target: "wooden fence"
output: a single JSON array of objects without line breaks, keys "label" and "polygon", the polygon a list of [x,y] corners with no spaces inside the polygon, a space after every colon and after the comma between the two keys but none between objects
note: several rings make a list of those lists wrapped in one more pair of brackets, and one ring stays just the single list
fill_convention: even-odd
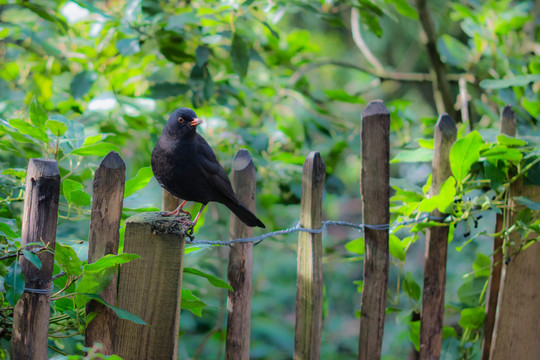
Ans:
[{"label": "wooden fence", "polygon": [[[126,359],[175,359],[177,353],[183,262],[186,229],[181,225],[164,220],[155,213],[138,214],[126,220],[124,252],[138,254],[141,258],[122,265],[118,275],[101,295],[106,301],[141,317],[148,325],[140,325],[120,319],[106,307],[92,300],[85,310],[99,313],[87,326],[85,336],[87,347],[97,342],[103,344],[103,354],[117,354]],[[539,354],[540,310],[536,300],[540,298],[540,244],[535,244],[508,263],[501,262],[502,239],[496,238],[494,242],[494,256],[487,302],[483,359],[498,359],[509,358],[532,359]],[[361,150],[362,161],[361,186],[364,223],[370,225],[389,224],[389,143],[390,116],[382,101],[372,101],[362,113]],[[294,359],[320,359],[323,299],[322,234],[300,232],[298,243],[296,313]],[[389,231],[365,228],[364,283],[360,306],[361,312],[358,359],[380,359],[385,319],[389,261]],[[12,359],[46,359],[50,297],[46,290],[50,288],[54,254],[50,252],[40,252],[42,267],[38,272],[22,257],[21,266],[28,288],[45,290],[42,292],[25,292],[15,307],[11,353]],[[93,262],[105,255],[117,253],[125,178],[125,166],[119,155],[111,151],[102,162],[95,174],[90,229],[88,262]],[[420,359],[438,359],[441,353],[448,233],[448,226],[430,228],[427,233],[426,257],[420,333]],[[54,249],[60,181],[56,162],[49,160],[31,159],[28,170],[21,240],[21,245],[41,241]],[[227,308],[226,359],[249,359],[251,290],[253,262],[253,243],[236,243],[230,247],[228,279],[234,291],[229,291]],[[306,159],[303,170],[300,224],[304,228],[319,229],[322,224],[322,198],[325,179],[325,165],[319,153],[311,152]],[[443,113],[435,126],[432,195],[438,194],[442,183],[450,176],[449,151],[456,138],[456,128],[452,119]],[[232,183],[240,199],[253,211],[255,202],[255,168],[248,152],[241,149],[232,161]],[[540,201],[539,189],[517,181],[510,189],[510,196],[524,195]],[[502,133],[515,136],[515,115],[508,106],[502,113]],[[231,214],[231,234],[233,238],[251,236],[254,232]],[[505,216],[497,217],[496,229],[501,229],[503,217],[512,224],[520,207],[512,203]],[[179,201],[165,193],[162,204],[163,211],[173,209]],[[519,247],[522,242],[518,232],[512,232],[510,247]],[[432,215],[441,216],[436,210]]]}]

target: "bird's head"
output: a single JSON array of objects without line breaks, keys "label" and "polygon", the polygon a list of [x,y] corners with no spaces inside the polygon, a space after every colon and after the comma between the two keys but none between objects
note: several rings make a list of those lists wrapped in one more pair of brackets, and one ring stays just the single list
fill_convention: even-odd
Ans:
[{"label": "bird's head", "polygon": [[193,110],[189,108],[179,108],[172,112],[170,116],[166,126],[169,127],[169,130],[175,132],[180,132],[185,134],[193,132],[193,134],[196,130],[197,125],[201,124],[203,121],[197,118],[197,116]]}]

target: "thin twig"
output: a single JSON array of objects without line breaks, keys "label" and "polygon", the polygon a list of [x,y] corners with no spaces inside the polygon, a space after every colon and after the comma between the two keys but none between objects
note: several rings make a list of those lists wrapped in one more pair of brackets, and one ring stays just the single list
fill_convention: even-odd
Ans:
[{"label": "thin twig", "polygon": [[362,38],[359,23],[359,15],[358,11],[355,7],[351,7],[351,29],[353,40],[354,42],[366,59],[373,67],[376,73],[381,74],[385,72],[383,66],[373,54],[367,45]]}]

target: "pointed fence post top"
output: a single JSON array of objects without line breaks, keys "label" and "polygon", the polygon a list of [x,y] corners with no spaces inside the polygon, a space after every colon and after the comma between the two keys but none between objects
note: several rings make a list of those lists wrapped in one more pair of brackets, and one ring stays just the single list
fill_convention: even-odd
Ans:
[{"label": "pointed fence post top", "polygon": [[384,103],[382,100],[374,100],[369,102],[368,106],[366,107],[362,113],[362,118],[366,118],[374,116],[385,115],[389,115],[389,112]]},{"label": "pointed fence post top", "polygon": [[446,113],[442,113],[444,114],[441,114],[436,124],[436,130],[438,130],[446,137],[450,137],[448,138],[454,137],[454,140],[457,135],[457,128],[451,116]]},{"label": "pointed fence post top", "polygon": [[102,167],[110,169],[114,169],[125,168],[125,164],[123,160],[118,153],[114,151],[110,151],[107,155],[102,161],[98,169]]},{"label": "pointed fence post top", "polygon": [[31,158],[28,165],[28,169],[27,176],[36,177],[53,177],[60,176],[58,166],[56,160],[48,159],[35,158]]},{"label": "pointed fence post top", "polygon": [[254,165],[250,154],[248,150],[244,149],[239,149],[241,150],[238,150],[234,157],[232,161],[232,170],[237,171],[241,171],[251,166],[254,167]]},{"label": "pointed fence post top", "polygon": [[319,181],[324,180],[326,173],[326,166],[319,152],[317,151],[313,151],[308,154],[304,163],[304,174],[308,173],[308,169],[313,169],[310,171],[312,174],[312,180]]},{"label": "pointed fence post top", "polygon": [[506,105],[503,109],[501,113],[501,133],[507,135],[511,136],[515,136],[516,134],[516,120],[515,113],[512,108],[511,105]]}]

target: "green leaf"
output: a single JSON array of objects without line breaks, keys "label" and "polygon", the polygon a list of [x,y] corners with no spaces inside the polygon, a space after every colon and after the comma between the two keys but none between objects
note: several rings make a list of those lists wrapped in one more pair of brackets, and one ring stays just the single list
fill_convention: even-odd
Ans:
[{"label": "green leaf", "polygon": [[524,146],[528,143],[524,140],[513,137],[508,136],[504,134],[502,134],[497,136],[497,141],[499,145],[501,145],[509,147],[517,147]]},{"label": "green leaf", "polygon": [[485,278],[476,278],[468,277],[464,284],[459,287],[457,293],[459,300],[463,303],[468,306],[474,306],[478,305],[480,296],[484,287],[486,280]]},{"label": "green leaf", "polygon": [[406,163],[417,162],[431,162],[433,158],[433,150],[422,147],[412,150],[403,150],[398,153],[391,161],[391,163],[406,162]]},{"label": "green leaf", "polygon": [[189,85],[183,83],[161,82],[153,85],[149,88],[149,96],[155,99],[164,99],[170,97],[176,97],[184,94],[190,89]]},{"label": "green leaf", "polygon": [[89,155],[104,156],[108,154],[111,151],[119,152],[120,150],[118,146],[114,144],[105,142],[101,142],[96,144],[90,145],[86,145],[72,151],[71,154],[74,155],[80,155],[85,156]]},{"label": "green leaf", "polygon": [[525,86],[532,82],[540,81],[540,74],[527,74],[529,75],[516,76],[511,78],[499,79],[496,80],[492,79],[485,79],[480,81],[479,85],[485,89],[500,89],[514,86],[519,87]]},{"label": "green leaf", "polygon": [[233,290],[233,289],[228,283],[223,280],[218,278],[215,276],[190,267],[185,267],[183,271],[185,275],[187,273],[206,278],[210,283],[216,287],[223,288],[231,290]]},{"label": "green leaf", "polygon": [[437,203],[438,203],[437,207],[439,211],[443,214],[449,214],[453,213],[454,203],[454,197],[456,193],[456,181],[453,177],[449,177],[443,184],[437,197]]},{"label": "green leaf", "polygon": [[103,139],[103,134],[98,134],[96,135],[90,136],[85,138],[82,146],[86,146],[95,144],[99,142]]},{"label": "green leaf", "polygon": [[249,48],[242,37],[242,36],[235,32],[233,36],[230,53],[232,65],[233,70],[239,75],[242,80],[247,75],[249,64]]},{"label": "green leaf", "polygon": [[16,129],[22,134],[24,134],[41,141],[47,144],[48,138],[44,129],[38,128],[27,122],[19,119],[10,119],[8,121],[11,126]]},{"label": "green leaf", "polygon": [[458,338],[458,336],[457,332],[453,327],[447,326],[443,326],[443,332],[442,336],[443,340],[451,337],[456,338]]},{"label": "green leaf", "polygon": [[458,184],[462,182],[469,172],[471,167],[480,157],[480,149],[483,144],[482,136],[477,131],[473,131],[463,138],[462,138],[455,142],[450,151],[449,159],[452,172]]},{"label": "green leaf", "polygon": [[37,268],[38,270],[41,269],[42,265],[41,261],[37,254],[34,253],[28,250],[23,250],[21,251],[25,258]]},{"label": "green leaf", "polygon": [[364,104],[365,100],[359,96],[357,95],[351,95],[344,90],[342,89],[330,89],[328,90],[324,90],[324,93],[332,100],[349,103],[357,103]]},{"label": "green leaf", "polygon": [[406,261],[406,256],[403,245],[402,246],[401,240],[395,235],[390,233],[389,238],[389,251],[390,255],[391,255],[402,261]]},{"label": "green leaf", "polygon": [[187,310],[191,311],[195,316],[202,317],[202,311],[207,305],[190,291],[191,290],[185,289],[181,289],[181,309]]},{"label": "green leaf", "polygon": [[473,264],[473,268],[475,276],[476,277],[488,277],[490,276],[491,264],[491,259],[487,256],[481,253],[478,253],[476,258]]},{"label": "green leaf", "polygon": [[470,328],[474,330],[479,329],[484,326],[485,313],[485,309],[482,307],[477,307],[473,308],[462,309],[460,318],[458,322],[463,329]]},{"label": "green leaf", "polygon": [[30,119],[33,125],[39,128],[42,128],[46,122],[48,118],[46,111],[38,101],[35,95],[32,99],[30,106],[30,112],[29,110]]},{"label": "green leaf", "polygon": [[480,152],[480,156],[486,157],[486,159],[493,161],[500,160],[514,162],[518,162],[522,159],[523,155],[519,150],[502,146],[497,145],[491,148]]},{"label": "green leaf", "polygon": [[403,288],[406,294],[411,298],[418,302],[420,300],[421,294],[421,289],[417,282],[415,281],[413,276],[411,272],[407,272],[406,276],[405,276],[403,284]]},{"label": "green leaf", "polygon": [[55,245],[55,262],[69,275],[73,275],[78,276],[82,274],[82,263],[81,261],[72,247],[56,242]]},{"label": "green leaf", "polygon": [[522,196],[516,196],[518,197],[514,197],[514,200],[518,201],[519,203],[524,205],[528,207],[530,209],[534,211],[540,210],[540,201],[538,202],[536,202],[532,200]]},{"label": "green leaf", "polygon": [[92,86],[97,79],[97,75],[95,72],[86,70],[81,72],[74,76],[71,82],[70,87],[71,94],[75,100],[81,98],[89,92]]},{"label": "green leaf", "polygon": [[62,181],[62,192],[64,196],[69,201],[70,201],[69,194],[73,191],[77,189],[79,189],[83,190],[84,188],[83,184],[79,182],[70,179],[66,179]]},{"label": "green leaf", "polygon": [[60,136],[64,134],[67,130],[68,128],[67,124],[57,120],[47,120],[46,123],[46,127],[50,130],[52,134],[56,136]]},{"label": "green leaf", "polygon": [[[86,293],[99,294],[105,290],[112,280],[113,276],[116,276],[116,268],[108,268],[99,272],[84,272],[81,279],[76,287],[76,292],[81,293]],[[77,297],[77,305],[81,307],[85,298]]]},{"label": "green leaf", "polygon": [[362,280],[357,280],[352,282],[356,285],[357,285],[357,291],[358,293],[362,293],[363,291],[363,284],[364,284]]},{"label": "green leaf", "polygon": [[449,35],[444,34],[437,40],[437,47],[440,51],[443,62],[447,63],[454,66],[462,68],[467,68],[468,58],[470,51],[468,47],[456,39]]},{"label": "green leaf", "polygon": [[142,167],[137,173],[135,177],[126,181],[125,188],[124,197],[127,197],[133,194],[137,191],[145,187],[149,182],[153,176],[153,172],[151,167]]},{"label": "green leaf", "polygon": [[95,272],[99,272],[106,269],[122,264],[127,263],[135,259],[141,258],[136,254],[123,253],[121,254],[109,254],[99,259],[95,262],[90,264],[86,264],[84,267],[84,273]]},{"label": "green leaf", "polygon": [[4,286],[6,290],[6,299],[11,306],[15,305],[22,295],[24,291],[25,282],[24,275],[21,270],[18,260],[15,260],[9,268],[8,274],[5,276]]},{"label": "green leaf", "polygon": [[127,311],[114,306],[108,303],[104,300],[99,295],[87,293],[82,293],[79,295],[83,295],[104,305],[112,309],[119,318],[124,320],[128,320],[140,325],[148,325],[145,321],[138,316]]},{"label": "green leaf", "polygon": [[410,18],[416,20],[418,19],[418,14],[415,8],[410,5],[409,4],[406,0],[388,0],[388,2],[393,3],[396,8],[397,11],[402,15]]},{"label": "green leaf", "polygon": [[409,339],[413,344],[417,352],[418,351],[419,351],[420,328],[420,320],[416,320],[418,321],[413,321],[409,322]]},{"label": "green leaf", "polygon": [[78,206],[87,206],[91,204],[91,197],[84,190],[78,189],[74,189],[76,190],[71,191],[69,195],[69,201],[73,203]]},{"label": "green leaf", "polygon": [[363,255],[365,251],[365,249],[364,238],[360,238],[353,240],[344,245],[347,251],[361,255]]},{"label": "green leaf", "polygon": [[20,237],[20,234],[17,233],[12,230],[8,224],[1,222],[0,223],[0,236],[6,236],[7,238],[14,239]]}]

